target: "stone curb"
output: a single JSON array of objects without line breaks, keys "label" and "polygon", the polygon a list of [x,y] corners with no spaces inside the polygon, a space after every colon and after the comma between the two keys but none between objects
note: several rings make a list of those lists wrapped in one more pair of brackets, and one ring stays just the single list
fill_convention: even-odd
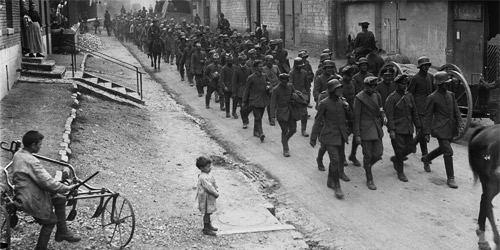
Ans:
[{"label": "stone curb", "polygon": [[77,92],[77,88],[78,88],[77,84],[73,83],[73,87],[75,91],[71,96],[73,100],[72,104],[71,105],[71,110],[70,115],[67,119],[64,128],[64,132],[62,136],[62,141],[60,144],[61,149],[59,151],[60,159],[65,162],[69,162],[69,157],[71,156],[72,152],[70,148],[71,140],[71,130],[72,132],[71,126],[73,122],[77,115],[77,109],[78,109],[80,105],[79,100],[81,96],[81,92]]}]

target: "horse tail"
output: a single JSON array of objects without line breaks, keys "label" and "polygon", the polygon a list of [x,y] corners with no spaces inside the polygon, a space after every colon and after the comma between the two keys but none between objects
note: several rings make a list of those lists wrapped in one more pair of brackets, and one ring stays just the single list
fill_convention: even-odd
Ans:
[{"label": "horse tail", "polygon": [[471,147],[471,143],[472,143],[474,138],[482,131],[486,128],[483,126],[481,126],[474,131],[471,136],[468,143],[468,152],[469,164],[472,170],[474,179],[474,184],[477,184],[478,176],[477,171],[474,166],[478,163],[473,162],[475,158],[474,158],[477,154],[475,150],[475,147]]}]

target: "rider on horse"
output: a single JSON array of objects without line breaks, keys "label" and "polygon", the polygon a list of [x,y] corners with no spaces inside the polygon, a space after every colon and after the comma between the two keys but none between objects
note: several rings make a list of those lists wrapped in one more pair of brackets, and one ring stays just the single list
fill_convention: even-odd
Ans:
[{"label": "rider on horse", "polygon": [[158,20],[156,19],[154,19],[152,24],[151,26],[148,30],[147,36],[149,44],[149,52],[153,51],[153,43],[155,39],[161,39],[161,30],[158,24]]},{"label": "rider on horse", "polygon": [[354,53],[357,59],[361,57],[365,56],[372,51],[378,50],[377,49],[374,34],[370,31],[368,31],[369,22],[363,22],[358,25],[362,27],[362,32],[358,33],[355,39],[354,44]]}]

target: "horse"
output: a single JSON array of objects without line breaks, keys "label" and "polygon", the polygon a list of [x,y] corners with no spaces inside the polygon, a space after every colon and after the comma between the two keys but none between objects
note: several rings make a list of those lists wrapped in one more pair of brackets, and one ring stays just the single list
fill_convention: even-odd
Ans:
[{"label": "horse", "polygon": [[479,239],[478,243],[479,249],[484,250],[491,249],[488,243],[485,239],[485,228],[486,218],[488,218],[492,229],[497,250],[500,250],[500,239],[497,227],[496,227],[491,203],[493,199],[500,191],[500,164],[499,160],[500,148],[500,124],[496,124],[488,127],[481,127],[474,131],[469,141],[468,151],[469,157],[469,164],[473,172],[475,184],[478,178],[481,183],[483,192],[481,196],[479,216],[478,217],[478,229],[475,231]]},{"label": "horse", "polygon": [[367,53],[365,53],[357,51],[355,47],[354,48],[355,39],[352,39],[351,35],[348,35],[347,42],[348,40],[347,46],[347,50],[352,52],[351,53],[356,56],[356,60],[358,60],[362,57],[366,57],[368,61],[368,72],[370,72],[376,76],[378,76],[378,74],[380,70],[385,63],[384,57],[382,56],[386,54],[385,50],[378,48],[374,49]]},{"label": "horse", "polygon": [[162,39],[158,36],[152,39],[149,52],[151,60],[151,67],[154,67],[155,71],[157,70],[160,71],[161,58],[162,50],[163,52],[164,43]]}]

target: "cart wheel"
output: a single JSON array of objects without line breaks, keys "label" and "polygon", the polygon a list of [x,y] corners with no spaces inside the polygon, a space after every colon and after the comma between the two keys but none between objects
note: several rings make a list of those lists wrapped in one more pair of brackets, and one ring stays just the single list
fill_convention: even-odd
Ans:
[{"label": "cart wheel", "polygon": [[470,89],[468,83],[463,76],[459,71],[451,70],[447,70],[448,75],[450,75],[453,80],[448,87],[448,90],[454,93],[460,112],[461,112],[463,121],[465,126],[463,132],[458,134],[457,136],[452,139],[452,141],[456,141],[462,138],[467,131],[469,127],[471,121],[473,109],[472,108],[472,97]]},{"label": "cart wheel", "polygon": [[124,197],[117,194],[116,196],[112,196],[107,199],[103,207],[104,209],[102,213],[102,226],[104,233],[107,242],[114,247],[122,248],[126,246],[131,240],[133,236],[135,228],[135,217],[133,209],[131,203]]},{"label": "cart wheel", "polygon": [[394,71],[394,77],[396,77],[398,75],[403,73],[403,71],[399,63],[397,63],[392,61],[384,64],[380,69],[378,73],[377,77],[380,78],[382,77],[381,73],[384,69],[388,68],[392,68]]},{"label": "cart wheel", "polygon": [[454,64],[449,63],[451,64],[446,64],[440,67],[439,70],[440,71],[447,71],[447,72],[451,70],[453,70],[457,72],[463,76],[463,74],[460,68]]},{"label": "cart wheel", "polygon": [[5,204],[4,205],[3,201],[0,207],[0,224],[1,222],[0,229],[0,249],[5,249],[10,250],[11,248],[10,244],[11,246],[10,227],[11,229],[10,222],[10,217],[7,211]]}]

